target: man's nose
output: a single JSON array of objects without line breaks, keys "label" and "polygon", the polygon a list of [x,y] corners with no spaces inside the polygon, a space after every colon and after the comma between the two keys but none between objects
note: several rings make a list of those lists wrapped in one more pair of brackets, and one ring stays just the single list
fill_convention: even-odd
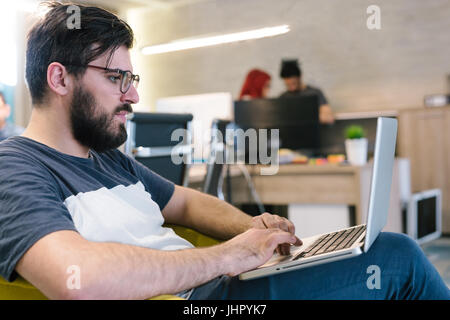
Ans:
[{"label": "man's nose", "polygon": [[139,101],[139,95],[136,88],[132,85],[131,85],[128,91],[124,94],[122,94],[121,98],[121,102],[124,103],[133,104],[137,104]]}]

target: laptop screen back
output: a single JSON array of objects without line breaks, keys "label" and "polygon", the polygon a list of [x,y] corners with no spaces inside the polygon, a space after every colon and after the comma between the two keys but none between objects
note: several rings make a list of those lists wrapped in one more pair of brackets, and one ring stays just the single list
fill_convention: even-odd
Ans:
[{"label": "laptop screen back", "polygon": [[395,154],[397,131],[397,120],[392,118],[383,118],[379,117],[377,121],[377,129],[374,154],[374,160],[369,201],[369,207],[367,217],[367,226],[364,247],[366,253],[386,224],[387,220],[390,198],[390,192],[391,188],[393,167]]}]

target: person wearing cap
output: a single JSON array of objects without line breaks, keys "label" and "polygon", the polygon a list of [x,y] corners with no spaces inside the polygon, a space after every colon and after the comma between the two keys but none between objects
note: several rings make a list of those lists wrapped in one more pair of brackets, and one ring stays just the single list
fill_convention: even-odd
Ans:
[{"label": "person wearing cap", "polygon": [[319,119],[321,123],[330,124],[334,122],[334,116],[326,98],[321,89],[305,84],[302,78],[302,73],[297,60],[283,60],[281,69],[280,76],[283,80],[285,84],[287,91],[283,93],[280,97],[287,97],[299,95],[317,95],[319,99],[319,103],[320,107],[319,112]]}]

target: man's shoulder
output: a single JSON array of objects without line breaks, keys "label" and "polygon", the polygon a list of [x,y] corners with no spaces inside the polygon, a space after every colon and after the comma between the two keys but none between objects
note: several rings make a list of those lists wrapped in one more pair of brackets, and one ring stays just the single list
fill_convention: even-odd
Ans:
[{"label": "man's shoulder", "polygon": [[25,149],[24,141],[19,137],[18,136],[14,136],[6,139],[0,142],[0,155],[4,155],[10,153],[11,153],[18,155],[24,153]]},{"label": "man's shoulder", "polygon": [[16,187],[21,187],[25,184],[29,184],[30,182],[35,180],[41,183],[51,182],[51,176],[45,165],[48,159],[41,157],[38,150],[30,148],[15,137],[12,137],[0,142],[0,184],[9,188],[12,188],[10,183],[14,179],[13,185]]},{"label": "man's shoulder", "polygon": [[31,144],[27,143],[23,137],[15,136],[6,139],[0,142],[0,161],[3,167],[7,164],[8,167],[15,166],[15,165],[20,166],[24,164],[35,166],[38,162],[36,160],[38,157],[39,151]]}]

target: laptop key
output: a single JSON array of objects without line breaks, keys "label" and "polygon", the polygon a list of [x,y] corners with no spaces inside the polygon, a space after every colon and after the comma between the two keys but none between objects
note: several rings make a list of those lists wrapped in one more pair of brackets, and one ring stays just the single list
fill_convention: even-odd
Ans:
[{"label": "laptop key", "polygon": [[343,249],[351,246],[354,242],[365,229],[365,225],[363,225],[357,228],[357,232],[347,239],[340,244],[336,249],[337,250]]},{"label": "laptop key", "polygon": [[328,234],[322,236],[311,245],[305,252],[310,252],[315,249],[320,248],[327,240],[330,235]]},{"label": "laptop key", "polygon": [[299,256],[294,258],[295,260],[301,257],[309,257],[338,250],[347,248],[351,246],[362,233],[365,229],[365,225],[355,227],[330,234],[326,235],[326,237],[316,246],[313,245],[311,249],[309,248],[303,252]]},{"label": "laptop key", "polygon": [[309,257],[326,253],[341,249],[344,249],[351,246],[362,233],[365,229],[365,225],[362,225],[337,232],[330,233],[322,236],[318,239],[304,251],[296,255],[292,260],[296,260],[303,257]]},{"label": "laptop key", "polygon": [[344,230],[344,232],[340,232],[335,234],[332,238],[330,238],[328,242],[317,251],[316,252],[315,254],[317,255],[318,254],[324,253],[328,251],[329,247],[333,245],[340,237],[342,237],[345,232]]},{"label": "laptop key", "polygon": [[322,236],[318,239],[304,251],[305,253],[309,252],[322,243],[323,240],[324,242],[324,239],[329,235],[327,234]]},{"label": "laptop key", "polygon": [[330,246],[328,248],[326,251],[326,252],[330,252],[335,250],[340,244],[348,238],[352,231],[352,229],[348,229],[343,233],[341,237]]},{"label": "laptop key", "polygon": [[355,234],[354,235],[347,246],[347,247],[351,247],[364,231],[365,229],[365,228],[363,225],[362,227],[358,229],[357,233]]},{"label": "laptop key", "polygon": [[328,234],[321,245],[315,248],[306,254],[305,257],[313,256],[317,254],[319,253],[317,252],[323,253],[323,251],[327,249],[335,240],[338,236],[339,236],[340,232],[333,232],[335,233]]},{"label": "laptop key", "polygon": [[320,243],[311,250],[305,254],[305,257],[311,256],[313,255],[325,245],[336,233],[335,231],[334,233],[328,234],[326,236]]}]

